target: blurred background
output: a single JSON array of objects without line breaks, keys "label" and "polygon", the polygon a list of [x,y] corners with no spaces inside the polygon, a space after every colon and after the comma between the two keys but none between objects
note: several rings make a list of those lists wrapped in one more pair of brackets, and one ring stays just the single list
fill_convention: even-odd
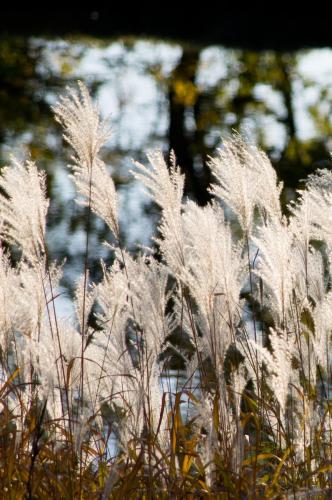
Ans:
[{"label": "blurred background", "polygon": [[[284,184],[283,204],[293,198],[303,179],[317,168],[331,168],[332,124],[332,35],[327,16],[302,11],[300,17],[286,13],[260,12],[253,7],[245,11],[215,8],[207,5],[200,11],[181,9],[164,12],[140,5],[133,7],[123,6],[119,11],[103,10],[2,10],[0,14],[0,166],[7,164],[12,153],[20,157],[30,156],[48,173],[50,202],[48,243],[52,257],[60,260],[68,256],[63,286],[70,295],[78,275],[82,272],[86,224],[85,210],[74,203],[75,194],[66,169],[71,153],[62,140],[61,131],[53,119],[50,107],[67,85],[72,85],[79,79],[85,82],[98,102],[103,115],[109,117],[113,132],[112,138],[104,151],[104,158],[117,185],[120,197],[121,224],[125,245],[135,251],[139,245],[149,245],[158,213],[145,197],[142,188],[131,178],[132,159],[144,162],[147,150],[160,148],[167,154],[173,148],[187,177],[186,195],[203,205],[210,200],[206,191],[211,178],[205,161],[234,129],[245,135],[266,151]],[[109,251],[100,243],[111,238],[103,224],[94,218],[91,239],[90,265],[93,279],[100,278],[100,257],[110,262]]]}]

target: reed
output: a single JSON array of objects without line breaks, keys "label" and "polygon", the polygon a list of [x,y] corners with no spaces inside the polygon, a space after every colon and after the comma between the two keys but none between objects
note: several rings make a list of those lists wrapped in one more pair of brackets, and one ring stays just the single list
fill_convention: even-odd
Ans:
[{"label": "reed", "polygon": [[[173,153],[168,166],[160,150],[147,154],[150,165],[134,164],[133,173],[161,211],[155,238],[155,249],[133,256],[122,245],[118,216],[118,199],[114,184],[100,153],[110,134],[107,121],[103,121],[84,84],[79,83],[77,89],[68,89],[53,110],[74,153],[69,171],[76,188],[79,203],[87,206],[87,229],[84,267],[74,295],[76,317],[72,322],[58,319],[55,306],[63,266],[49,260],[45,240],[47,210],[46,175],[32,162],[13,161],[0,176],[0,229],[2,241],[0,256],[0,483],[4,498],[108,499],[139,498],[300,498],[303,492],[325,499],[332,489],[331,381],[332,281],[332,173],[324,169],[311,176],[284,217],[279,200],[282,187],[266,155],[237,134],[225,141],[216,155],[207,162],[215,180],[210,188],[214,200],[204,208],[183,197],[184,178]],[[108,269],[102,262],[103,277],[100,283],[89,282],[90,218],[99,216],[111,230],[114,262]],[[172,368],[175,358],[183,370],[176,373]]]}]

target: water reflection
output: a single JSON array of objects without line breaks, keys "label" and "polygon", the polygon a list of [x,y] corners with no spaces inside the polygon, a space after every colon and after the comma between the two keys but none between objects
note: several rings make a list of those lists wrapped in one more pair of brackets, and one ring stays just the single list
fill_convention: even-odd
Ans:
[{"label": "water reflection", "polygon": [[[79,78],[85,81],[98,99],[103,113],[111,116],[114,134],[104,154],[120,191],[123,238],[132,249],[136,243],[148,244],[157,215],[155,209],[144,204],[143,190],[132,181],[129,173],[132,158],[144,161],[145,150],[160,147],[166,152],[173,147],[187,176],[186,193],[202,204],[207,202],[206,187],[210,180],[208,169],[204,165],[205,158],[220,144],[220,136],[225,136],[234,128],[248,135],[268,152],[280,176],[285,182],[284,199],[298,186],[299,181],[316,167],[330,166],[329,153],[332,135],[331,111],[332,101],[332,51],[328,49],[301,51],[296,53],[254,52],[213,47],[202,48],[155,41],[134,40],[98,41],[89,39],[53,40],[26,38],[0,38],[0,164],[5,164],[14,149],[20,155],[30,154],[49,174],[49,190],[52,197],[49,220],[49,246],[53,257],[60,259],[68,255],[64,287],[71,289],[75,279],[81,271],[84,250],[85,212],[73,202],[74,192],[65,170],[69,153],[62,142],[59,129],[53,121],[49,107],[64,87]],[[104,225],[95,219],[93,227],[91,261],[93,279],[99,279],[99,258],[111,259],[101,242],[110,237]]]}]

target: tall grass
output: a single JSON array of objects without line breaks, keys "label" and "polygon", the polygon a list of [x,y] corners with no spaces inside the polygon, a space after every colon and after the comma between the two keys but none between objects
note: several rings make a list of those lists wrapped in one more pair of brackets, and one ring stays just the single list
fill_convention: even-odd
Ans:
[{"label": "tall grass", "polygon": [[[134,164],[133,175],[144,184],[149,195],[161,210],[154,250],[133,257],[123,248],[118,218],[118,201],[114,183],[99,153],[109,136],[109,129],[82,83],[59,99],[54,112],[74,153],[70,170],[80,203],[87,207],[87,226],[84,268],[76,286],[75,303],[76,318],[72,322],[58,319],[55,306],[63,265],[49,261],[45,239],[47,210],[46,175],[32,162],[14,162],[2,170],[0,181],[0,225],[2,244],[0,258],[0,371],[0,481],[4,498],[216,498],[291,498],[309,492],[324,499],[332,490],[331,382],[332,280],[332,173],[324,169],[309,178],[305,190],[298,193],[298,201],[289,207],[289,218],[282,215],[279,198],[282,187],[266,155],[237,135],[227,140],[208,163],[215,180],[210,189],[214,200],[204,208],[183,197],[184,178],[172,153],[168,167],[160,150],[148,154],[149,166]],[[89,282],[90,220],[97,214],[111,230],[110,250],[115,258],[110,269],[102,262],[103,278],[99,284]],[[185,375],[185,382],[180,384],[174,366]]]}]

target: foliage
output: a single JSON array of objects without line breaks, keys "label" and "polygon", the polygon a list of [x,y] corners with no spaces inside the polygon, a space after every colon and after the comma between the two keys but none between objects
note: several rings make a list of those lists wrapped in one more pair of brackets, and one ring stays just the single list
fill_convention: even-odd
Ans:
[{"label": "foliage", "polygon": [[[289,207],[289,218],[282,215],[279,198],[281,187],[266,154],[234,134],[208,163],[214,180],[210,188],[213,198],[204,208],[183,197],[184,180],[173,153],[168,167],[160,151],[149,153],[150,168],[137,163],[133,172],[162,211],[156,247],[134,258],[123,248],[118,220],[118,202],[114,183],[100,157],[100,149],[110,135],[83,83],[58,100],[53,111],[75,153],[70,171],[81,202],[88,207],[84,270],[75,292],[76,321],[59,319],[55,305],[63,266],[49,261],[45,238],[47,208],[46,179],[33,162],[13,161],[0,178],[0,227],[3,243],[0,262],[0,357],[1,366],[0,483],[8,498],[187,498],[278,498],[309,490],[324,494],[331,490],[331,403],[330,399],[332,308],[332,241],[329,221],[332,216],[332,175],[325,169],[310,177],[305,190],[299,192],[298,202]],[[89,282],[89,221],[93,213],[102,218],[114,236],[110,249],[115,255],[110,269],[102,262],[103,278],[99,284]],[[185,383],[171,370],[175,355],[185,367]]]}]

